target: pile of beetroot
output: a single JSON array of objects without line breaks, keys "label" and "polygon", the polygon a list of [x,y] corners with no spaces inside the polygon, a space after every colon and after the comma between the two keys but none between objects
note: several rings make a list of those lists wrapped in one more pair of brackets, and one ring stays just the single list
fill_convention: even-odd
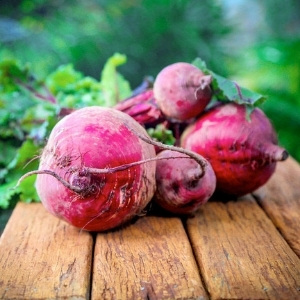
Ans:
[{"label": "pile of beetroot", "polygon": [[[143,212],[152,199],[164,209],[177,214],[189,214],[194,212],[217,192],[237,197],[250,193],[266,183],[274,172],[277,161],[284,161],[288,155],[285,149],[278,146],[276,134],[268,118],[259,108],[244,103],[240,104],[229,101],[213,101],[215,91],[212,86],[212,76],[204,73],[197,67],[191,64],[180,62],[168,66],[159,73],[153,84],[132,97],[117,104],[115,108],[87,107],[73,112],[58,122],[51,133],[47,144],[41,156],[39,170],[28,173],[25,177],[37,173],[36,188],[41,201],[48,211],[75,226],[87,231],[103,231],[117,227]],[[175,145],[166,145],[150,137],[147,130],[159,124],[171,131],[176,139]]]}]

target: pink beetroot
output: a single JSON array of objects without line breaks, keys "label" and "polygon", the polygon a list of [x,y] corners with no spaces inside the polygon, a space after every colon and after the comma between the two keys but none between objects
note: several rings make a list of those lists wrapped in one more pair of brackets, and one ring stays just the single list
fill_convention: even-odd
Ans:
[{"label": "pink beetroot", "polygon": [[210,75],[206,75],[199,69],[191,64],[182,62],[178,62],[170,65],[161,70],[155,79],[153,88],[154,96],[159,107],[166,116],[170,118],[182,121],[187,120],[196,116],[203,111],[211,99],[212,95],[210,84],[212,79]]},{"label": "pink beetroot", "polygon": [[[94,107],[89,107],[75,111],[58,122],[51,133],[47,144],[42,154],[36,183],[37,191],[43,204],[48,211],[75,226],[89,231],[101,231],[117,227],[140,213],[150,201],[155,191],[155,162],[150,159],[155,157],[154,146],[143,142],[134,132],[147,136],[146,131],[136,121],[126,114],[110,108]],[[135,164],[143,160],[150,160],[146,163]]]},{"label": "pink beetroot", "polygon": [[199,207],[207,202],[214,192],[216,185],[216,176],[209,162],[205,165],[205,174],[198,163],[187,155],[169,150],[164,150],[158,154],[157,157],[163,159],[157,161],[156,174],[156,181],[157,187],[155,195],[155,199],[158,204],[165,209],[173,213],[188,214],[196,211]]},{"label": "pink beetroot", "polygon": [[181,145],[185,148],[193,151],[205,157],[211,164],[216,174],[217,180],[217,190],[221,191],[225,193],[239,196],[249,193],[266,183],[275,170],[276,162],[285,160],[288,156],[287,151],[277,145],[277,138],[271,123],[261,109],[255,108],[251,113],[248,120],[246,106],[232,103],[226,103],[214,107],[205,113],[193,124],[186,129],[181,138]]}]

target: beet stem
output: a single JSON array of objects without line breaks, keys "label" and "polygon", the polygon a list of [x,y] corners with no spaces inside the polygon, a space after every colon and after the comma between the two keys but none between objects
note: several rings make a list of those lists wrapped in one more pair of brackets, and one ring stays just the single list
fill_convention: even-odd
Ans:
[{"label": "beet stem", "polygon": [[17,188],[23,180],[30,176],[35,175],[41,174],[45,174],[50,175],[54,177],[66,187],[75,192],[78,193],[82,192],[85,189],[73,186],[53,171],[49,170],[34,170],[36,171],[31,171],[23,175],[18,181],[15,187],[13,188]]},{"label": "beet stem", "polygon": [[[86,174],[103,174],[112,173],[125,170],[134,166],[139,165],[145,163],[151,162],[164,159],[175,159],[175,157],[153,157],[155,158],[151,158],[134,162],[111,168],[107,168],[101,169],[95,168],[83,167],[80,172],[84,172]],[[54,177],[66,187],[76,193],[80,193],[84,192],[87,188],[88,187],[80,187],[72,185],[56,173],[54,171],[48,170],[34,170],[36,171],[31,171],[25,174],[21,177],[19,179],[16,185],[13,189],[17,188],[23,180],[30,176],[34,175],[43,174],[49,175]],[[183,157],[176,157],[176,159],[185,158],[186,160],[186,157],[181,156]]]},{"label": "beet stem", "polygon": [[198,72],[196,73],[191,75],[187,81],[186,84],[187,87],[191,86],[196,88],[196,90],[203,90],[209,86],[211,84],[212,80],[212,76],[210,75],[203,75],[199,76]]},{"label": "beet stem", "polygon": [[207,161],[199,155],[192,151],[179,147],[170,145],[166,145],[160,142],[156,141],[153,140],[136,132],[131,129],[130,130],[132,131],[142,140],[147,143],[156,146],[165,150],[169,150],[174,151],[188,155],[190,158],[195,160],[200,166],[202,170],[201,177],[205,175],[205,171],[207,166]]},{"label": "beet stem", "polygon": [[202,77],[201,76],[199,87],[198,89],[202,89],[203,90],[209,86],[211,84],[212,80],[212,76],[210,75],[206,75]]},{"label": "beet stem", "polygon": [[[161,160],[166,159],[175,159],[175,157],[153,157],[155,158],[150,158],[143,160],[138,161],[127,164],[122,165],[115,167],[102,169],[94,168],[90,168],[88,167],[84,168],[84,172],[85,171],[92,174],[103,174],[112,173],[128,169],[128,168],[139,165],[145,163]],[[188,158],[183,156],[181,157],[176,157],[176,159],[179,158]]]}]

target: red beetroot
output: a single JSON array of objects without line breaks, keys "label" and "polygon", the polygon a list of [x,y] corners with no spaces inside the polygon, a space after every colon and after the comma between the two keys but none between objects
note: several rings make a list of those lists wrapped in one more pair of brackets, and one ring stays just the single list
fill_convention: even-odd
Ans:
[{"label": "red beetroot", "polygon": [[[216,185],[216,176],[211,166],[208,162],[205,168],[205,173],[201,172],[203,171],[198,163],[193,159],[186,155],[169,150],[164,150],[156,156],[160,158],[166,158],[157,161],[156,172],[156,177],[157,189],[155,195],[155,199],[158,204],[165,209],[173,213],[186,214],[194,212],[202,205],[207,202],[214,192]],[[172,157],[177,159],[168,159]]]},{"label": "red beetroot", "polygon": [[164,116],[159,108],[153,95],[153,90],[150,88],[138,94],[124,100],[116,104],[114,108],[121,111],[126,113],[136,120],[136,121],[145,126],[154,126],[160,123],[164,120]]},{"label": "red beetroot", "polygon": [[[88,107],[76,111],[65,117],[54,127],[47,144],[42,154],[39,169],[42,174],[38,174],[36,184],[37,191],[43,204],[48,211],[75,226],[90,231],[101,231],[117,227],[141,212],[152,198],[155,190],[155,170],[156,162],[152,161],[127,168],[121,166],[155,157],[154,146],[142,141],[132,130],[146,136],[146,131],[136,121],[126,114],[110,108],[94,107]],[[47,169],[50,172],[42,172]]]},{"label": "red beetroot", "polygon": [[199,69],[191,64],[182,62],[178,62],[170,65],[161,70],[155,79],[153,89],[155,98],[159,107],[167,117],[182,121],[187,120],[196,116],[203,111],[211,99],[212,93],[210,86],[212,79],[210,75],[206,75]]},{"label": "red beetroot", "polygon": [[181,138],[181,146],[185,148],[196,152],[205,157],[211,164],[216,174],[217,180],[217,190],[221,191],[228,194],[240,196],[251,192],[266,183],[275,170],[276,162],[285,160],[288,156],[287,152],[282,148],[277,145],[277,138],[271,123],[262,110],[255,108],[250,115],[250,121],[247,117],[246,107],[243,105],[228,103],[214,107],[205,113],[192,125],[185,130]]}]

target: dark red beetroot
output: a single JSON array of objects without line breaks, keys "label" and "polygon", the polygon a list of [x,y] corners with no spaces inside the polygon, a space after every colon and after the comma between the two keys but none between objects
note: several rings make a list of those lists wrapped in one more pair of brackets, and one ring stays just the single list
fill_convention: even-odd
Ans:
[{"label": "dark red beetroot", "polygon": [[258,188],[267,182],[275,170],[276,162],[285,160],[288,156],[287,151],[277,145],[277,138],[273,128],[269,120],[263,112],[256,107],[250,115],[251,120],[247,120],[246,110],[245,106],[231,103],[217,106],[211,109],[200,117],[195,123],[186,129],[181,138],[181,146],[187,149],[194,151],[203,156],[210,162],[216,174],[217,180],[217,190],[221,191],[228,194],[240,196],[251,192]]},{"label": "dark red beetroot", "polygon": [[155,99],[153,95],[153,90],[150,88],[132,97],[125,99],[114,106],[114,108],[128,114],[129,115],[142,125],[154,127],[155,125],[160,123],[165,120],[163,115],[157,104]]},{"label": "dark red beetroot", "polygon": [[[207,202],[215,190],[216,184],[216,176],[211,166],[208,162],[205,167],[205,174],[197,162],[186,155],[169,150],[164,150],[157,155],[158,158],[166,158],[157,161],[156,172],[156,181],[157,187],[154,199],[163,208],[171,212],[181,214],[188,214],[194,212],[202,205]],[[172,157],[177,159],[168,159]]]},{"label": "dark red beetroot", "polygon": [[206,75],[198,68],[188,63],[180,62],[169,65],[161,70],[155,79],[153,88],[155,100],[162,111],[167,117],[182,121],[187,120],[196,116],[203,111],[211,99],[212,95],[210,84],[212,79],[210,75]]},{"label": "dark red beetroot", "polygon": [[[50,170],[50,173],[37,175],[36,188],[42,202],[48,211],[75,226],[89,231],[101,231],[117,227],[141,212],[152,198],[155,190],[155,161],[145,163],[122,169],[122,165],[131,163],[155,157],[155,151],[153,146],[141,140],[132,130],[146,136],[146,131],[136,121],[126,114],[113,109],[98,107],[89,107],[78,110],[63,118],[54,128],[50,136],[41,158],[39,171]],[[57,179],[51,172],[53,172],[71,186],[68,187]]]}]

